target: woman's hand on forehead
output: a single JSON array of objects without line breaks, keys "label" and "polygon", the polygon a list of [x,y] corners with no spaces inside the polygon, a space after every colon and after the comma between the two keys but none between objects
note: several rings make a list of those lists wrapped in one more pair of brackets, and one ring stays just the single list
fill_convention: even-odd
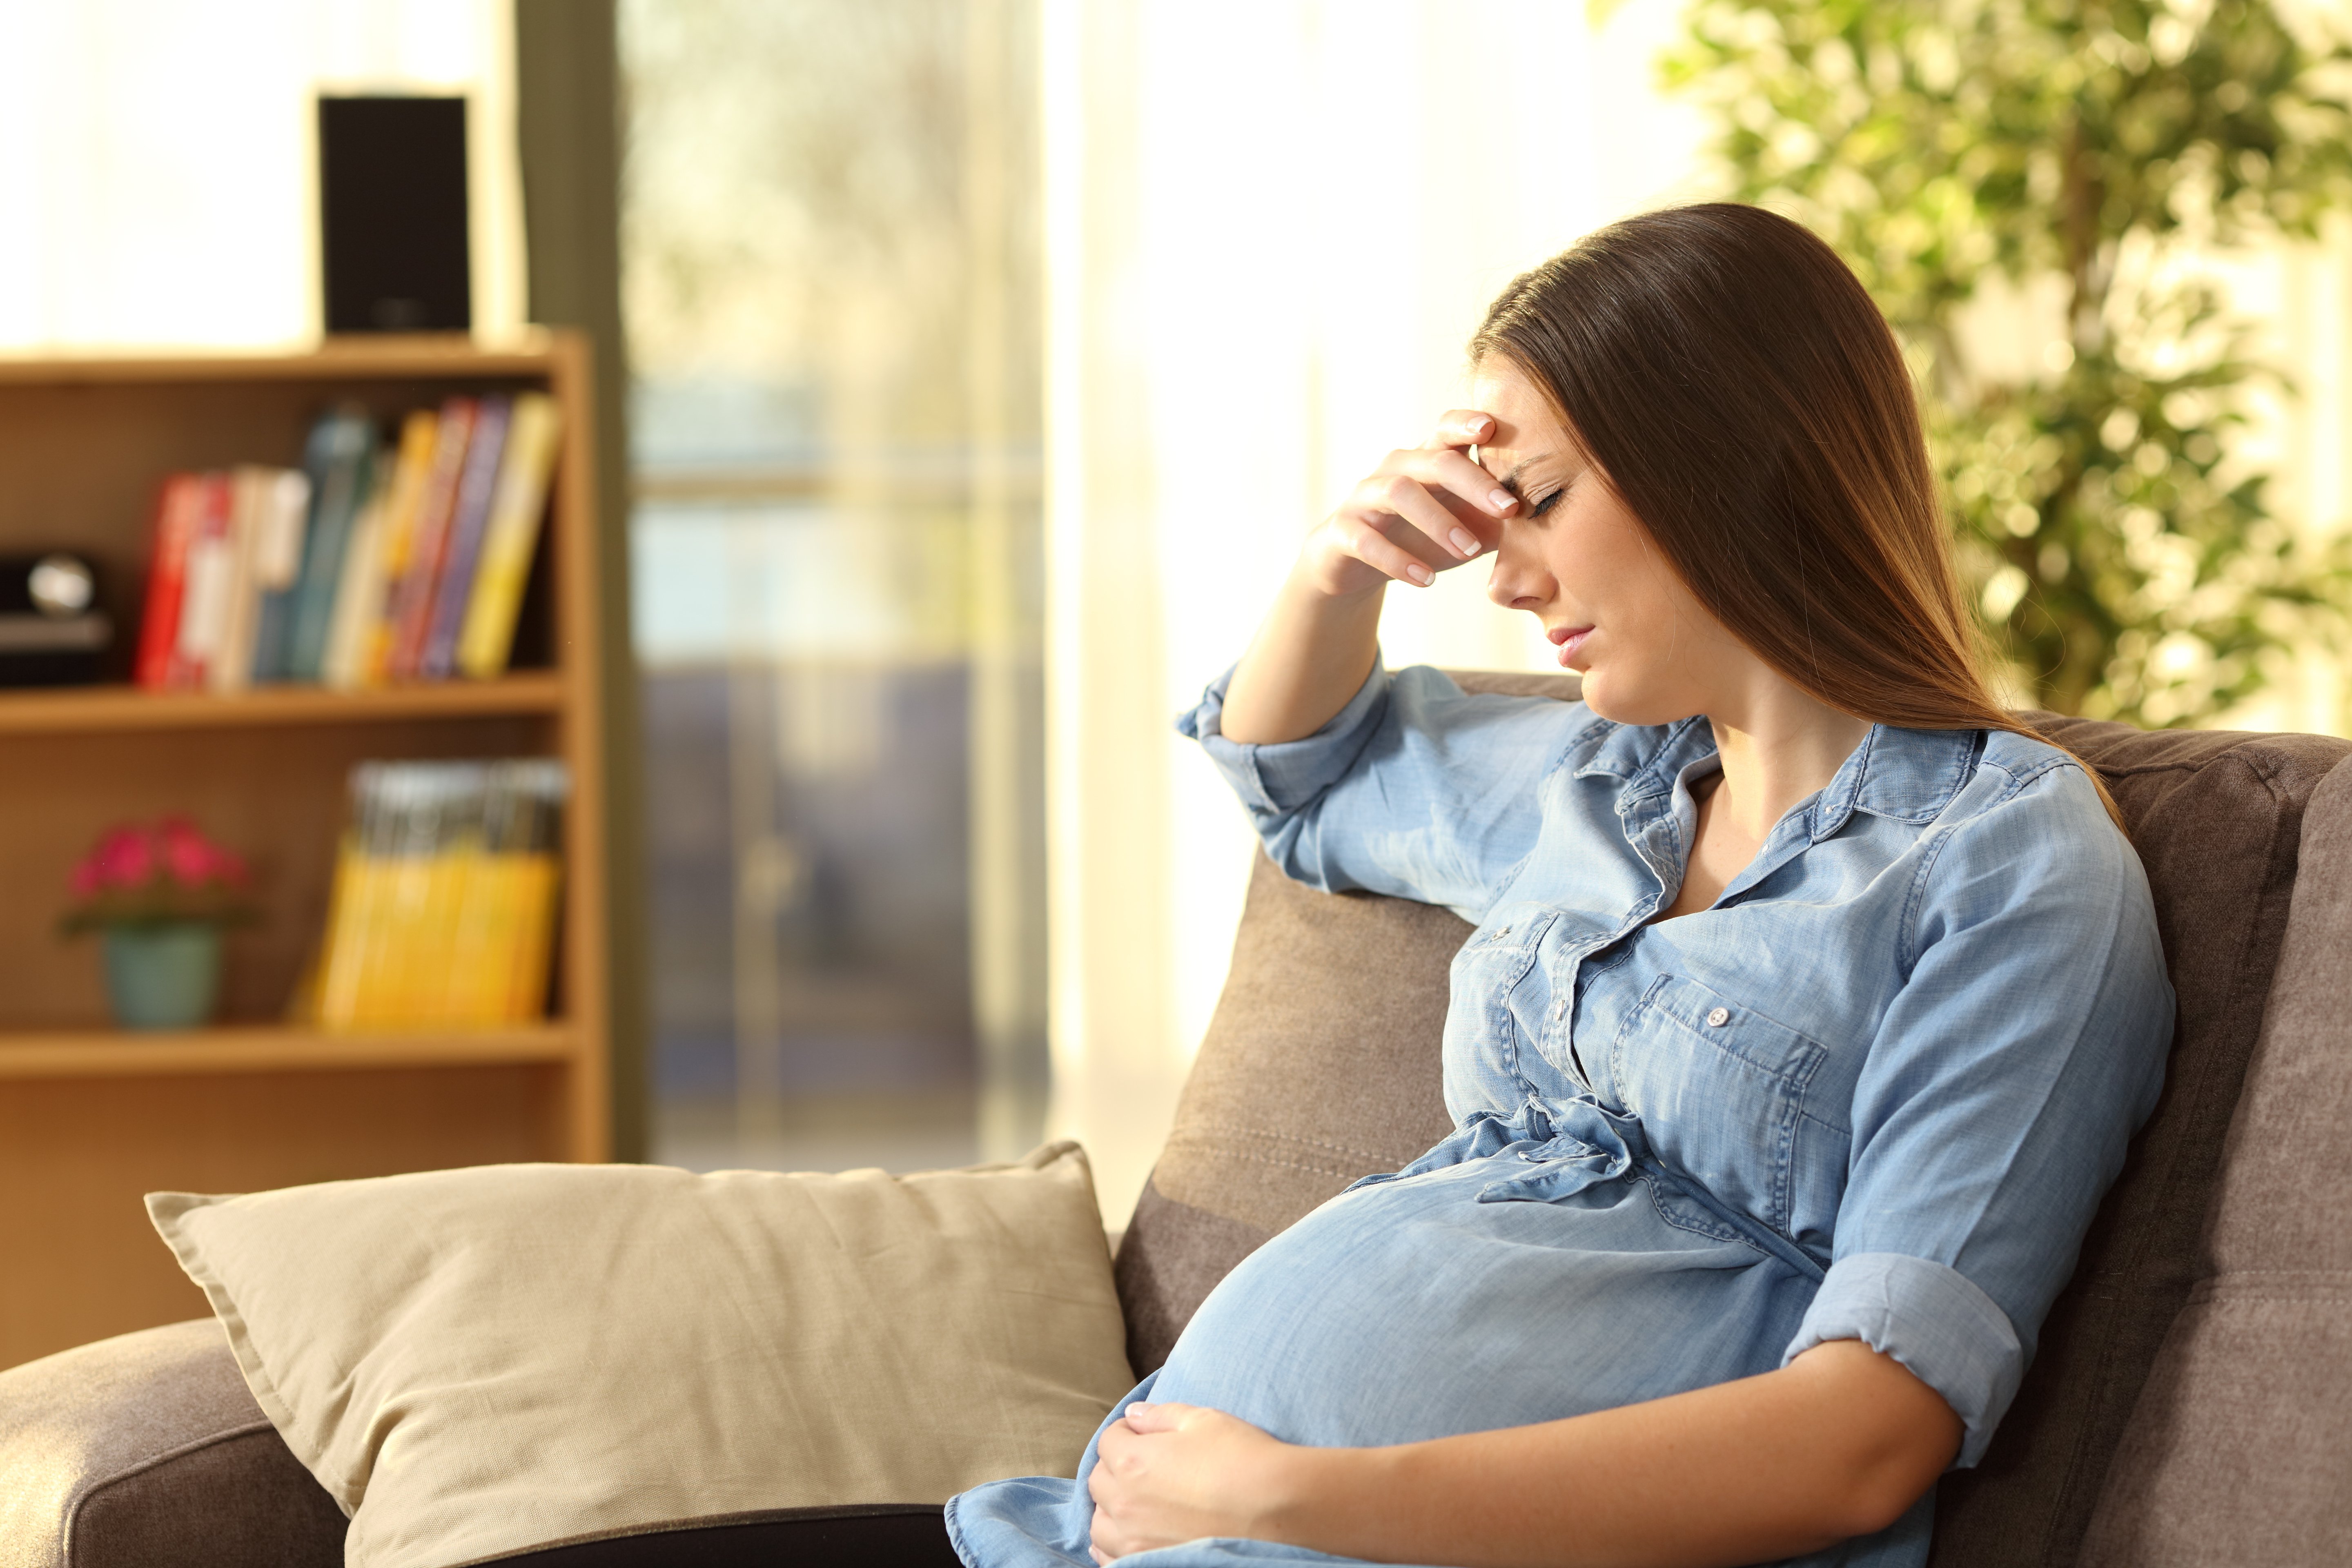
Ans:
[{"label": "woman's hand on forehead", "polygon": [[1309,538],[1307,558],[1310,580],[1335,597],[1360,594],[1391,580],[1427,587],[1438,573],[1473,559],[1492,548],[1504,519],[1514,514],[1520,500],[1468,455],[1469,448],[1498,429],[1495,416],[1476,410],[1451,410],[1422,446],[1391,452]]}]

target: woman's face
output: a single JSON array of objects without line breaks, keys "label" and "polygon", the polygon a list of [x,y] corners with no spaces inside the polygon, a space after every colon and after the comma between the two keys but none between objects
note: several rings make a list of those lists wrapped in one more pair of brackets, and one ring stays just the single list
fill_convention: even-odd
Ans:
[{"label": "woman's face", "polygon": [[1480,463],[1524,504],[1501,524],[1488,595],[1498,605],[1532,613],[1543,625],[1564,667],[1582,673],[1584,700],[1599,715],[1622,723],[1654,726],[1708,711],[1755,658],[1698,602],[1601,471],[1585,458],[1542,394],[1509,362],[1496,355],[1479,366],[1471,405],[1496,421],[1492,438],[1476,448]]}]

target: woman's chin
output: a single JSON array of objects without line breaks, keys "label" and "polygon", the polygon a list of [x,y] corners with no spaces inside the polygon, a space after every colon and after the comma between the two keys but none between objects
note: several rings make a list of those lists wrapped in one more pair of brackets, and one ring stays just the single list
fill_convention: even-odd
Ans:
[{"label": "woman's chin", "polygon": [[1581,680],[1581,700],[1598,717],[1630,727],[1654,727],[1675,723],[1695,715],[1689,705],[1659,700],[1658,694],[1626,690],[1623,681],[1612,681],[1601,668],[1592,668],[1578,673]]}]

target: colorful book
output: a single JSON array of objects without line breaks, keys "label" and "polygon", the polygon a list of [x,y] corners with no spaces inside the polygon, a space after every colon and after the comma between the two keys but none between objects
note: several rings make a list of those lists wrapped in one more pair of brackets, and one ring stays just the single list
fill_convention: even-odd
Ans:
[{"label": "colorful book", "polygon": [[311,507],[312,484],[307,475],[294,470],[266,469],[260,481],[251,561],[253,581],[252,640],[247,672],[249,684],[283,679],[291,602],[299,583]]},{"label": "colorful book", "polygon": [[[305,449],[304,470],[310,481],[312,498],[299,584],[284,597],[264,601],[264,626],[257,657],[257,679],[320,679],[352,527],[370,491],[370,466],[377,449],[373,419],[362,408],[345,406],[324,413],[313,426]],[[283,618],[278,624],[269,619],[274,607]]]},{"label": "colorful book", "polygon": [[385,617],[391,633],[388,675],[396,681],[417,678],[429,630],[433,598],[456,510],[478,406],[471,397],[450,397],[442,405],[430,473],[419,505],[404,567],[390,592]]},{"label": "colorful book", "polygon": [[134,680],[144,689],[162,689],[173,686],[177,638],[190,546],[203,521],[204,493],[200,476],[175,472],[159,488],[141,637],[134,667]]},{"label": "colorful book", "polygon": [[513,636],[545,509],[561,432],[560,405],[548,395],[526,392],[516,398],[507,434],[506,447],[456,655],[457,669],[473,679],[492,679],[504,672],[509,660]]},{"label": "colorful book", "polygon": [[393,627],[390,619],[391,597],[409,569],[419,516],[431,479],[438,466],[436,456],[441,421],[436,412],[421,410],[410,414],[404,423],[392,484],[384,501],[375,574],[357,612],[362,617],[362,651],[356,666],[355,684],[364,687],[382,687],[392,679]]},{"label": "colorful book", "polygon": [[387,521],[397,466],[390,450],[378,454],[370,465],[371,489],[350,530],[320,673],[320,681],[335,689],[358,689],[366,684],[369,648],[379,622],[383,597],[383,556]]},{"label": "colorful book", "polygon": [[445,679],[454,671],[456,651],[487,528],[490,520],[512,406],[510,398],[495,395],[480,400],[470,437],[462,479],[428,616],[428,626],[418,662],[418,674],[427,679]]},{"label": "colorful book", "polygon": [[229,474],[230,503],[226,538],[226,582],[216,640],[206,668],[206,688],[216,692],[239,691],[249,684],[253,647],[256,596],[255,562],[267,501],[267,469],[242,464]]},{"label": "colorful book", "polygon": [[232,488],[229,475],[208,472],[196,478],[196,514],[189,542],[175,643],[172,685],[184,689],[207,686],[209,671],[222,641],[235,568],[231,537]]}]

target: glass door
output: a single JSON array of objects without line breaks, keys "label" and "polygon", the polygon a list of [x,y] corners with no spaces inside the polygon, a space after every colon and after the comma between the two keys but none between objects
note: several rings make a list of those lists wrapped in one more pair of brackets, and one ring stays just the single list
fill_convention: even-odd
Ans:
[{"label": "glass door", "polygon": [[1037,262],[1033,13],[1015,0],[624,0],[620,23],[626,127],[622,256],[632,383],[634,635],[644,675],[653,921],[655,1159],[694,1166],[923,1168],[1020,1152],[1038,1137],[1045,1091]]}]

